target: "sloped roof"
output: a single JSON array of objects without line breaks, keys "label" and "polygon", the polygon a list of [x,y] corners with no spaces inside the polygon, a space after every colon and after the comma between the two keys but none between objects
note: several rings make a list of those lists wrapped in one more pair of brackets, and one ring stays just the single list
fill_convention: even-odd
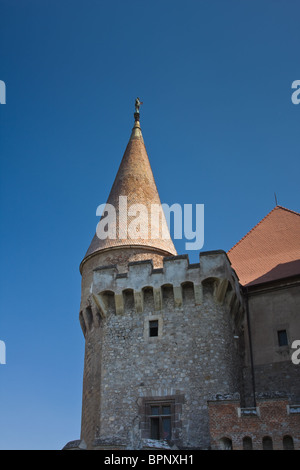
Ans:
[{"label": "sloped roof", "polygon": [[[151,227],[151,205],[156,204],[161,208],[161,203],[145,146],[138,117],[135,114],[135,123],[118,171],[106,204],[110,204],[116,209],[116,238],[109,237],[102,239],[95,234],[84,259],[97,252],[117,247],[142,246],[163,252],[165,256],[178,254],[177,253],[169,233],[166,221],[162,211],[163,220],[160,219],[160,224],[162,223],[166,232],[162,232],[162,225],[157,225],[157,231],[158,235],[152,236]],[[126,196],[128,209],[134,204],[142,204],[147,210],[148,217],[147,218],[140,214],[130,215],[119,209],[119,196]],[[130,236],[130,232],[126,238],[122,238],[122,230],[124,234],[130,226],[130,223],[136,219],[137,216],[145,230],[146,236],[142,233],[138,238]],[[121,228],[121,236],[118,229]]]},{"label": "sloped roof", "polygon": [[278,205],[269,213],[233,247],[227,253],[233,268],[236,272],[242,285],[247,286],[253,285],[276,280],[300,274],[300,214]]}]

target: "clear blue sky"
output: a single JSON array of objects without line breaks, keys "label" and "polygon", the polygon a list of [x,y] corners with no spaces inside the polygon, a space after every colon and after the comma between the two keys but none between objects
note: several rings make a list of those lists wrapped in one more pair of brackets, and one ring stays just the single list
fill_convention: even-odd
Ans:
[{"label": "clear blue sky", "polygon": [[[300,106],[291,103],[291,83],[300,78],[299,46],[300,42],[300,8],[298,0],[151,0],[25,0],[0,0],[1,31],[0,76],[7,86],[7,105],[0,105],[1,197],[1,288],[0,339],[6,342],[7,364],[0,366],[0,449],[61,449],[68,441],[79,438],[80,432],[84,340],[79,323],[80,282],[79,265],[96,230],[96,206],[105,202],[129,138],[133,122],[134,100],[138,95],[144,103],[141,109],[143,135],[162,202],[205,204],[205,242],[203,250],[229,249],[274,207],[274,191],[280,205],[300,212],[299,176],[300,166],[299,128]],[[199,253],[190,252],[190,262],[197,262]],[[178,253],[185,253],[184,244],[176,242]]]}]

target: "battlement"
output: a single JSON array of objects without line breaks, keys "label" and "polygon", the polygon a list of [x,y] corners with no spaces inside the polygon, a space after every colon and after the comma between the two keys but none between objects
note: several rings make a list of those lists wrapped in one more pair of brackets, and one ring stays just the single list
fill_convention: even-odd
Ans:
[{"label": "battlement", "polygon": [[85,309],[80,312],[80,322],[85,335],[93,326],[99,326],[102,319],[106,318],[111,312],[118,315],[124,314],[126,310],[126,300],[131,295],[134,308],[137,313],[142,313],[149,299],[149,291],[151,298],[151,305],[154,313],[164,309],[166,294],[172,297],[173,307],[182,309],[187,302],[196,306],[202,304],[206,293],[210,292],[215,302],[220,304],[225,303],[230,307],[234,321],[237,325],[241,321],[243,306],[243,302],[237,277],[231,266],[229,259],[224,251],[219,250],[199,253],[199,263],[190,264],[188,255],[165,257],[163,261],[163,268],[154,269],[152,259],[128,263],[128,273],[119,273],[116,265],[97,267],[93,273],[93,279],[90,289],[90,295]]},{"label": "battlement", "polygon": [[176,285],[181,283],[183,279],[192,282],[209,277],[221,277],[232,278],[233,283],[238,282],[236,275],[232,269],[226,253],[222,251],[212,251],[200,253],[200,262],[196,263],[190,264],[188,255],[182,255],[166,257],[163,260],[163,268],[153,268],[153,263],[151,259],[147,260],[137,261],[128,263],[128,272],[124,273],[119,273],[116,265],[104,266],[94,269],[93,282],[93,291],[98,285],[102,290],[109,289],[116,292],[129,287],[139,289],[144,286],[151,285],[154,287],[168,283]]}]

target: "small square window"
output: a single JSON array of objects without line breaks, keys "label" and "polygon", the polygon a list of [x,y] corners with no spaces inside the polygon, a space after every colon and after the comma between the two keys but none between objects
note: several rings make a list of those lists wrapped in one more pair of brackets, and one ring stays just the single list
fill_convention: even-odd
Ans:
[{"label": "small square window", "polygon": [[288,341],[287,334],[286,330],[281,330],[277,331],[278,338],[278,342],[279,346],[286,346],[288,345]]},{"label": "small square window", "polygon": [[149,321],[149,336],[152,337],[158,336],[158,320],[151,320],[153,321]]}]

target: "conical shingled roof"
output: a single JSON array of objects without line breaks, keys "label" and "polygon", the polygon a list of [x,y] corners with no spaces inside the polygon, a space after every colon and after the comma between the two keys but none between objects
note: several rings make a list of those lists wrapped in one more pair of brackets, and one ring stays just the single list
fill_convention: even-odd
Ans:
[{"label": "conical shingled roof", "polygon": [[242,285],[249,286],[277,280],[300,274],[300,214],[278,205],[270,212],[232,248],[227,253],[233,268],[236,272]]},{"label": "conical shingled roof", "polygon": [[[165,236],[166,232],[161,231],[162,224],[154,239],[151,233],[151,205],[156,204],[161,208],[161,203],[142,135],[139,119],[139,114],[136,113],[134,126],[122,160],[106,204],[110,204],[116,209],[116,239],[110,238],[100,239],[96,233],[83,260],[101,251],[118,248],[131,247],[149,247],[154,250],[165,256],[176,255],[177,253],[167,228],[168,237]],[[134,204],[142,204],[147,210],[147,217],[144,217],[144,212],[131,215],[119,209],[119,196],[127,196],[127,207],[129,208]],[[123,238],[122,234],[137,217],[148,234],[141,237],[138,232],[136,237],[132,237],[128,233],[127,238]],[[162,222],[166,228],[167,226],[165,217],[162,211]],[[119,232],[119,225],[121,228],[121,235]]]}]

